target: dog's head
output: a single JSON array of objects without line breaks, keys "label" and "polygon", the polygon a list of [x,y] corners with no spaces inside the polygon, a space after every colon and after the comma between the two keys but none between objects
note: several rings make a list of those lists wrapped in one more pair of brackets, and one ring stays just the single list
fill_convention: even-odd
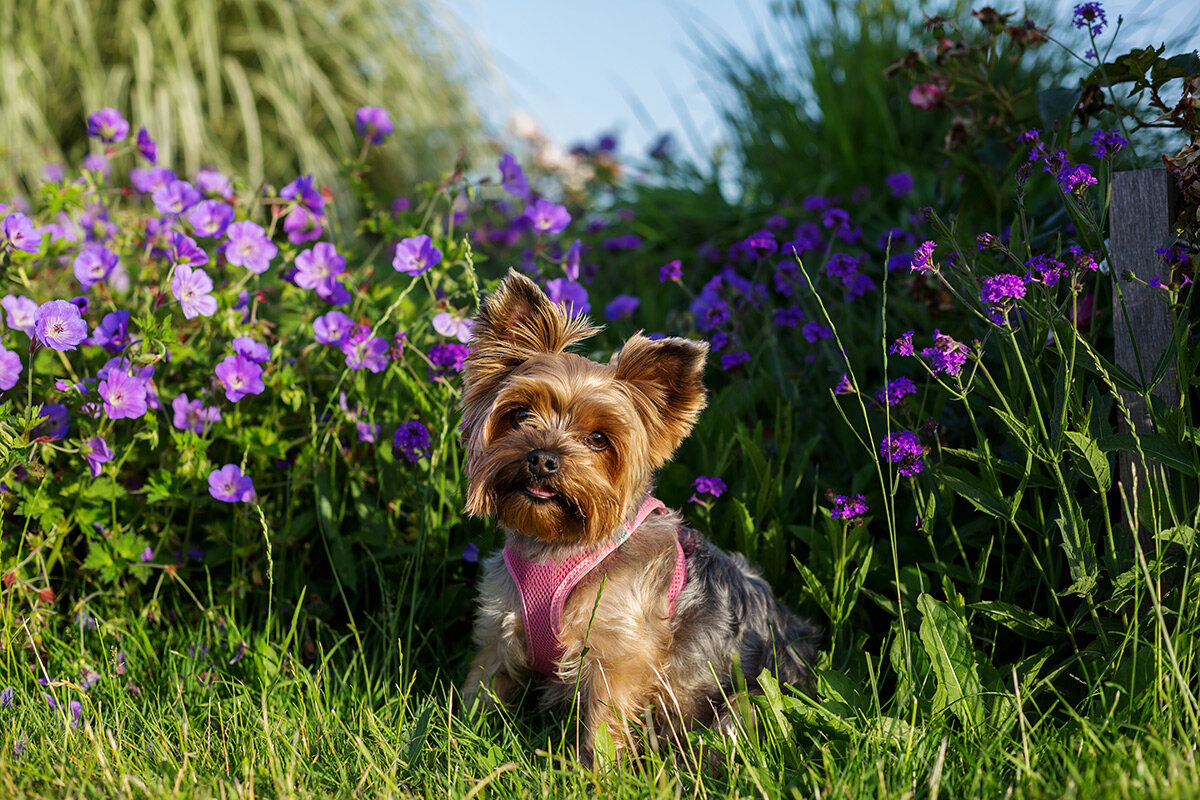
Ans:
[{"label": "dog's head", "polygon": [[656,469],[666,462],[691,430],[706,401],[701,379],[708,345],[681,338],[650,339],[635,334],[609,364],[597,363],[565,350],[599,331],[583,316],[570,316],[526,277],[512,271],[482,305],[475,322],[464,372],[462,433],[467,446],[468,512],[474,516],[494,515],[501,526],[551,543],[593,544],[603,540],[620,526],[631,506],[647,488]]}]

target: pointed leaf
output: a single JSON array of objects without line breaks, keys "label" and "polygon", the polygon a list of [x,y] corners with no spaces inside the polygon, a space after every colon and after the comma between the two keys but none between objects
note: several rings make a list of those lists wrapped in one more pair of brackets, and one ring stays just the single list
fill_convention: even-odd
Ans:
[{"label": "pointed leaf", "polygon": [[983,689],[979,676],[970,634],[964,622],[950,607],[924,593],[918,599],[918,608],[922,615],[919,633],[922,645],[930,660],[938,686],[938,692],[935,698],[935,711],[947,709],[956,715],[968,729],[985,721],[985,709],[982,697]]}]

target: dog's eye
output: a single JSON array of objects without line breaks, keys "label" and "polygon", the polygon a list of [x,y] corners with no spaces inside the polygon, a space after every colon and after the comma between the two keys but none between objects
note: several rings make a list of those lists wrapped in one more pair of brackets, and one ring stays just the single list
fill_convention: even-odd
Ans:
[{"label": "dog's eye", "polygon": [[600,451],[606,449],[609,445],[609,440],[601,431],[594,431],[586,437],[586,442],[593,450]]},{"label": "dog's eye", "polygon": [[517,408],[510,412],[510,417],[513,427],[519,427],[529,420],[533,413],[528,408]]}]

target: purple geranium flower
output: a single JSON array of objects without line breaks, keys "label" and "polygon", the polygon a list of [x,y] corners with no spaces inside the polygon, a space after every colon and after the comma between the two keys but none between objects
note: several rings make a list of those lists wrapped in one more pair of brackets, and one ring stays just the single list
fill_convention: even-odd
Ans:
[{"label": "purple geranium flower", "polygon": [[317,318],[313,323],[314,334],[317,341],[326,344],[340,345],[346,339],[353,327],[353,321],[343,313],[335,310]]},{"label": "purple geranium flower", "polygon": [[261,364],[270,360],[270,353],[267,346],[252,339],[252,338],[244,336],[235,337],[232,343],[235,354],[247,358],[257,364]]},{"label": "purple geranium flower", "polygon": [[571,315],[587,313],[590,309],[587,290],[580,284],[564,278],[556,278],[546,282],[546,292],[550,300],[564,307]]},{"label": "purple geranium flower", "polygon": [[130,125],[118,111],[108,106],[90,115],[88,119],[87,132],[89,136],[98,138],[105,143],[114,143],[122,141],[128,134]]},{"label": "purple geranium flower", "polygon": [[12,389],[19,380],[23,367],[19,354],[0,346],[0,390],[5,391]]},{"label": "purple geranium flower", "polygon": [[233,190],[229,178],[219,171],[208,169],[202,169],[197,172],[195,178],[195,184],[205,195],[215,195],[227,200],[233,198]]},{"label": "purple geranium flower", "polygon": [[103,347],[111,352],[117,353],[123,350],[129,339],[128,324],[130,316],[130,311],[121,310],[107,313],[99,325],[93,332],[89,344]]},{"label": "purple geranium flower", "polygon": [[39,342],[49,348],[61,351],[74,350],[87,337],[88,325],[82,318],[79,308],[70,302],[62,300],[53,300],[41,305],[35,314],[34,327],[34,334]]},{"label": "purple geranium flower", "polygon": [[615,321],[619,319],[627,319],[632,316],[640,304],[640,299],[634,296],[622,294],[613,299],[605,308],[605,318],[609,321]]},{"label": "purple geranium flower", "polygon": [[142,417],[147,412],[147,384],[138,377],[132,376],[122,369],[110,369],[99,385],[98,391],[104,402],[104,411],[109,418],[114,420],[125,418],[134,419]]},{"label": "purple geranium flower", "polygon": [[171,243],[170,254],[173,261],[191,266],[201,266],[207,264],[209,259],[206,251],[201,248],[193,239],[180,232],[172,232],[170,236]]},{"label": "purple geranium flower", "polygon": [[171,291],[180,302],[185,318],[192,319],[199,315],[209,317],[214,315],[218,307],[217,300],[209,294],[213,288],[212,280],[202,268],[194,269],[183,263],[176,265],[171,284]]},{"label": "purple geranium flower", "polygon": [[25,214],[18,212],[13,212],[4,218],[3,227],[4,239],[8,246],[24,252],[35,253],[40,249],[43,237],[41,233],[36,230],[32,222]]},{"label": "purple geranium flower", "polygon": [[91,437],[81,449],[89,468],[92,478],[99,477],[102,471],[102,465],[113,458],[113,452],[102,437]]},{"label": "purple geranium flower", "polygon": [[210,199],[202,201],[192,208],[187,218],[194,231],[195,235],[208,238],[219,237],[223,235],[234,220],[234,209],[229,205],[219,200]]},{"label": "purple geranium flower", "polygon": [[571,218],[565,207],[553,203],[544,199],[538,199],[535,203],[526,208],[525,217],[529,219],[535,232],[545,234],[557,234],[566,228]]},{"label": "purple geranium flower", "polygon": [[136,138],[136,149],[143,158],[152,164],[157,160],[157,147],[155,142],[151,137],[145,127],[141,127]]},{"label": "purple geranium flower", "polygon": [[65,405],[57,403],[42,404],[38,417],[46,421],[35,429],[39,436],[45,436],[50,439],[55,440],[64,438],[70,429],[70,421],[68,409]]},{"label": "purple geranium flower", "polygon": [[316,240],[321,237],[325,218],[323,214],[315,212],[302,205],[295,205],[284,218],[283,229],[291,243],[297,245]]},{"label": "purple geranium flower", "polygon": [[39,307],[37,303],[24,296],[14,295],[7,295],[0,299],[0,304],[7,313],[7,325],[10,329],[22,331],[30,337],[34,337],[35,321]]},{"label": "purple geranium flower", "polygon": [[419,235],[407,238],[397,244],[393,265],[395,270],[414,276],[419,275],[441,262],[442,252],[432,244],[431,238],[427,235]]},{"label": "purple geranium flower", "polygon": [[575,239],[569,248],[563,260],[562,265],[565,275],[569,280],[576,281],[579,279],[580,269],[580,262],[582,251],[582,246],[579,239]]},{"label": "purple geranium flower", "polygon": [[181,393],[172,401],[173,415],[173,425],[179,430],[190,430],[196,434],[203,435],[207,427],[221,419],[220,410],[216,407],[206,407],[200,399],[190,400],[185,393]]},{"label": "purple geranium flower", "polygon": [[901,431],[887,435],[880,445],[880,453],[882,458],[891,463],[899,465],[898,470],[902,476],[911,477],[920,473],[924,468],[923,458],[924,450],[916,434],[910,431]]},{"label": "purple geranium flower", "polygon": [[227,464],[221,468],[212,470],[208,478],[210,494],[216,499],[225,502],[255,502],[257,497],[252,479],[248,476],[243,474],[240,468],[234,464]]},{"label": "purple geranium flower", "polygon": [[498,166],[502,177],[502,186],[504,190],[513,195],[522,199],[528,199],[531,190],[521,167],[515,158],[510,153],[504,153],[500,159]]},{"label": "purple geranium flower", "polygon": [[374,373],[382,372],[387,366],[387,353],[390,347],[389,341],[382,337],[370,337],[370,326],[362,325],[354,328],[351,333],[340,346],[341,350],[345,355],[345,363],[351,369],[356,370],[365,368]]},{"label": "purple geranium flower", "polygon": [[373,106],[363,106],[356,110],[356,124],[358,132],[369,142],[373,144],[382,144],[387,137],[393,133],[394,126],[386,110],[382,108]]},{"label": "purple geranium flower", "polygon": [[199,192],[194,189],[189,182],[181,180],[174,180],[167,184],[159,187],[153,191],[151,197],[158,212],[166,216],[179,216],[199,203],[202,198]]},{"label": "purple geranium flower", "polygon": [[261,393],[265,388],[262,378],[263,374],[262,368],[253,361],[243,356],[233,355],[225,358],[215,369],[216,376],[224,386],[226,397],[232,402],[236,402],[246,395]]},{"label": "purple geranium flower", "polygon": [[429,455],[431,451],[431,437],[428,428],[422,423],[418,421],[413,421],[401,424],[394,435],[393,446],[393,458],[397,458],[402,454],[409,462],[414,463],[418,461],[422,455]]},{"label": "purple geranium flower", "polygon": [[305,289],[315,289],[321,284],[344,272],[346,263],[345,258],[337,253],[333,244],[322,242],[298,254],[295,259],[296,270],[292,278],[296,285]]},{"label": "purple geranium flower", "polygon": [[472,328],[472,320],[465,318],[458,314],[447,311],[443,311],[435,315],[432,321],[432,325],[435,331],[444,336],[457,338],[461,342],[466,343],[470,341]]},{"label": "purple geranium flower", "polygon": [[278,253],[278,247],[267,237],[263,228],[254,222],[246,221],[231,224],[226,231],[226,241],[223,246],[226,261],[235,266],[241,266],[254,273],[261,274],[267,270],[271,260]]},{"label": "purple geranium flower", "polygon": [[131,185],[138,191],[144,194],[152,194],[157,190],[168,185],[177,179],[176,173],[168,168],[164,167],[138,168],[130,169],[129,177]]},{"label": "purple geranium flower", "polygon": [[84,291],[88,290],[95,284],[106,280],[118,264],[118,256],[103,245],[93,244],[84,248],[73,260],[73,270],[76,277],[80,282]]}]

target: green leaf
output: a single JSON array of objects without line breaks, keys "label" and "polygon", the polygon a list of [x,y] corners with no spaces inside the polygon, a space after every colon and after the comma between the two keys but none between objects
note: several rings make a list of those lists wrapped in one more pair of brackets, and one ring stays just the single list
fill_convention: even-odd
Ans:
[{"label": "green leaf", "polygon": [[1070,453],[1074,458],[1080,473],[1092,489],[1101,493],[1106,492],[1111,488],[1111,469],[1107,458],[1091,436],[1083,432],[1068,431],[1063,434],[1067,439]]},{"label": "green leaf", "polygon": [[1045,641],[1054,641],[1059,637],[1065,635],[1065,631],[1055,623],[1018,606],[1002,601],[980,601],[970,605],[971,609],[982,613],[1007,628],[1024,637]]},{"label": "green leaf", "polygon": [[[1191,477],[1200,477],[1196,467],[1194,451],[1181,443],[1153,433],[1139,435],[1143,452],[1148,458]],[[1105,452],[1119,451],[1137,454],[1137,442],[1129,432],[1101,438],[1098,443],[1100,449]]]},{"label": "green leaf", "polygon": [[1194,527],[1185,524],[1173,527],[1162,531],[1157,534],[1157,538],[1161,541],[1168,543],[1180,545],[1186,551],[1190,552],[1196,540],[1197,531]]},{"label": "green leaf", "polygon": [[991,405],[990,409],[997,418],[1001,420],[1008,429],[1026,450],[1034,454],[1039,460],[1046,461],[1047,457],[1044,450],[1039,444],[1032,423],[1018,419],[1004,410]]},{"label": "green leaf", "polygon": [[1082,94],[1081,90],[1064,87],[1052,87],[1041,91],[1037,95],[1037,105],[1038,113],[1045,127],[1050,128],[1057,122],[1065,118],[1074,109]]},{"label": "green leaf", "polygon": [[1012,512],[1007,502],[1003,499],[987,490],[979,483],[979,479],[953,467],[944,466],[937,472],[940,481],[957,495],[965,499],[979,511],[1000,519],[1009,520]]},{"label": "green leaf", "polygon": [[957,716],[968,729],[983,723],[985,719],[985,709],[982,696],[983,690],[969,633],[964,622],[950,607],[924,593],[918,599],[918,608],[922,615],[919,633],[922,645],[930,660],[937,683],[937,692],[934,699],[934,711],[949,710]]}]

